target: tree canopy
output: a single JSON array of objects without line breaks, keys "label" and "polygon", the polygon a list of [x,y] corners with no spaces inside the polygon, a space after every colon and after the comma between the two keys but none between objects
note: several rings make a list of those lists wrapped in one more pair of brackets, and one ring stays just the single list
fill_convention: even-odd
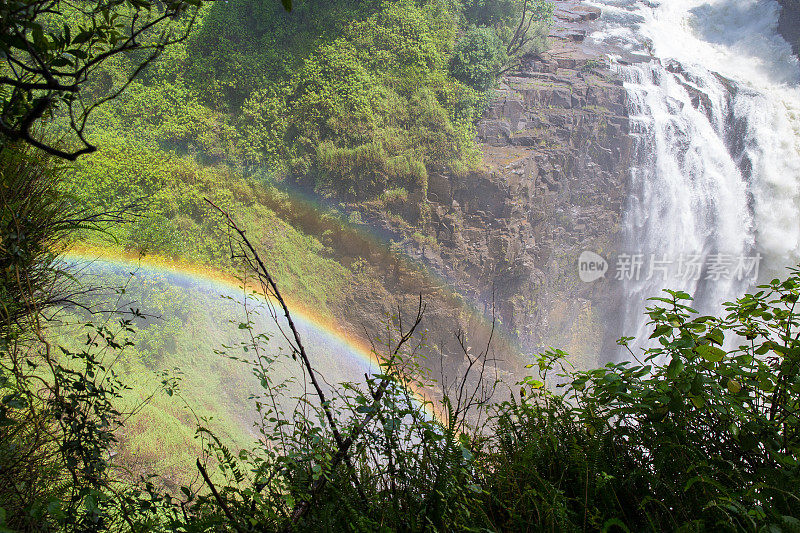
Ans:
[{"label": "tree canopy", "polygon": [[[8,0],[0,4],[0,131],[9,141],[22,140],[58,157],[73,160],[96,149],[87,139],[84,133],[89,116],[96,107],[120,94],[137,74],[158,56],[165,47],[185,39],[190,31],[201,0],[112,0],[101,2],[90,2],[63,0]],[[61,114],[67,116],[69,135],[59,142],[44,141],[35,132],[38,121]],[[101,64],[121,57],[134,65],[129,75],[122,79],[98,79],[95,75]]]}]

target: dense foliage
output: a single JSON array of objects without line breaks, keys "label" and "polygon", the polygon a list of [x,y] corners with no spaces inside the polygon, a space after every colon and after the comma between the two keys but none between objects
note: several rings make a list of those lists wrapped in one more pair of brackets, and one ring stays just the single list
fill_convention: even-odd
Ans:
[{"label": "dense foliage", "polygon": [[276,210],[285,199],[272,185],[258,179],[248,178],[226,165],[203,165],[194,160],[140,144],[134,139],[117,139],[109,135],[100,138],[104,147],[101,157],[90,156],[78,162],[62,189],[98,211],[106,211],[133,204],[143,207],[128,223],[110,227],[102,234],[85,232],[81,240],[96,247],[121,247],[130,251],[179,258],[192,263],[228,268],[231,264],[221,243],[225,236],[204,198],[208,198],[238,214],[242,222],[259,240],[271,267],[283,279],[296,300],[316,306],[325,313],[338,296],[349,274],[348,269],[334,258],[320,236],[310,235],[293,226]]},{"label": "dense foliage", "polygon": [[[305,1],[286,13],[277,3],[234,0],[203,7],[189,41],[170,48],[94,122],[94,131],[128,137],[137,145],[148,143],[150,149],[193,155],[204,163],[220,163],[279,176],[341,198],[375,198],[388,189],[403,187],[425,197],[428,172],[464,173],[478,163],[473,127],[496,76],[509,60],[505,42],[512,38],[522,2],[508,0],[489,10],[498,16],[479,15],[446,0],[377,2]],[[129,76],[131,64],[110,62],[98,78],[113,80]]]},{"label": "dense foliage", "polygon": [[[468,53],[455,56],[454,50],[466,50],[476,32],[505,47],[503,39],[512,32],[522,2],[510,1],[488,7],[493,16],[478,15],[459,5],[445,2],[301,2],[288,14],[278,3],[237,0],[204,5],[188,40],[165,49],[119,96],[94,112],[86,138],[103,149],[78,160],[65,185],[68,192],[99,211],[137,203],[147,206],[131,225],[113,227],[114,246],[228,268],[229,263],[218,245],[219,231],[202,198],[207,196],[238,215],[265,246],[267,261],[297,300],[329,310],[350,276],[348,259],[333,254],[329,238],[291,222],[292,197],[278,191],[301,183],[341,199],[373,197],[374,201],[390,203],[412,223],[425,221],[427,178],[430,171],[464,172],[476,163],[478,155],[473,142],[473,121],[500,64],[491,58],[473,68],[468,62],[479,59]],[[101,96],[133,74],[137,64],[121,56],[99,66],[87,89]],[[178,19],[176,31],[188,28],[189,20]]]},{"label": "dense foliage", "polygon": [[[544,392],[527,401],[506,403],[501,411],[491,463],[493,467],[485,478],[496,518],[510,530],[532,521],[544,527],[566,530],[618,528],[631,531],[795,531],[800,525],[800,490],[798,405],[800,390],[797,301],[800,294],[800,277],[795,269],[785,281],[776,280],[728,305],[725,317],[700,316],[691,308],[688,294],[670,291],[647,311],[653,327],[652,346],[642,354],[631,351],[631,360],[586,372],[560,372],[559,379],[566,382],[563,393]],[[561,351],[546,353],[537,364],[544,376],[565,364]],[[528,379],[523,386],[541,388],[543,381]],[[620,342],[626,346],[633,338],[623,338]]]},{"label": "dense foliage", "polygon": [[471,86],[481,90],[487,90],[494,82],[496,74],[505,63],[505,57],[503,44],[497,34],[485,27],[476,27],[467,32],[457,45],[451,61],[451,69],[455,78]]},{"label": "dense foliage", "polygon": [[[113,213],[92,214],[63,195],[59,189],[64,167],[27,145],[5,144],[0,151],[0,267],[0,409],[0,528],[28,531],[50,530],[65,525],[87,528],[101,520],[87,501],[97,501],[106,469],[104,457],[114,439],[120,416],[115,401],[122,386],[113,373],[98,381],[97,376],[104,368],[86,346],[76,352],[58,351],[44,339],[47,322],[58,308],[69,303],[74,295],[74,287],[58,256],[79,228],[97,228],[98,224],[120,221]],[[108,328],[100,327],[83,330],[92,346],[115,346]]]}]

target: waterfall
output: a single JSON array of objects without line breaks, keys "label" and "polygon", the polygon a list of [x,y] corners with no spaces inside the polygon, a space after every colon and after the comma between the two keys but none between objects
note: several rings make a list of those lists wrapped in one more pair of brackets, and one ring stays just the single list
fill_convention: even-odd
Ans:
[{"label": "waterfall", "polygon": [[621,250],[610,272],[621,282],[621,309],[617,336],[626,335],[646,340],[650,333],[644,313],[647,297],[660,295],[662,288],[681,290],[695,296],[695,307],[706,313],[721,313],[723,302],[733,300],[758,281],[785,274],[785,266],[795,265],[800,257],[800,65],[776,30],[780,7],[775,0],[599,0],[592,3],[603,9],[602,26],[590,39],[608,51],[628,93],[633,149],[629,186],[629,200],[624,212]]}]

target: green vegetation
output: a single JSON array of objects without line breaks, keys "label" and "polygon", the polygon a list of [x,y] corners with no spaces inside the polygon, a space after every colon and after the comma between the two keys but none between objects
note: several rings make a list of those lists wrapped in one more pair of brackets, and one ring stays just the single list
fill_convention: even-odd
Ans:
[{"label": "green vegetation", "polygon": [[[250,396],[258,391],[258,381],[252,377],[248,365],[221,355],[225,346],[237,346],[246,340],[246,333],[237,327],[246,318],[240,302],[221,297],[215,290],[188,284],[178,285],[146,268],[132,269],[101,262],[75,265],[86,277],[97,277],[106,286],[120,289],[99,291],[79,300],[82,305],[96,310],[140,308],[148,315],[132,316],[125,330],[115,332],[116,341],[122,348],[103,355],[101,361],[123,378],[129,389],[122,392],[116,406],[122,412],[129,414],[112,447],[114,468],[128,478],[147,473],[157,474],[162,485],[174,490],[194,477],[196,470],[194,462],[203,453],[201,441],[194,438],[197,424],[203,423],[226,441],[240,447],[250,446],[256,440],[251,427],[256,415],[242,409]],[[52,344],[77,352],[85,347],[86,324],[99,321],[81,307],[71,306],[60,313],[59,325],[49,329],[47,337]],[[113,315],[101,314],[110,327],[114,331]]]},{"label": "green vegetation", "polygon": [[141,146],[131,139],[115,139],[109,136],[102,139],[104,148],[100,157],[90,156],[78,162],[71,173],[69,182],[62,187],[70,196],[97,211],[108,211],[136,204],[139,210],[129,223],[111,226],[105,233],[85,233],[82,240],[97,246],[120,246],[128,250],[177,258],[195,263],[227,268],[231,263],[223,245],[225,236],[204,197],[234,212],[253,235],[257,235],[270,267],[281,277],[288,293],[295,299],[318,307],[324,315],[337,298],[348,275],[347,268],[334,259],[317,237],[307,235],[294,228],[269,207],[280,203],[281,196],[275,188],[258,180],[243,177],[241,173],[225,165],[208,166],[175,154]]},{"label": "green vegetation", "polygon": [[482,90],[487,90],[494,83],[496,74],[505,63],[505,52],[503,44],[497,34],[486,27],[475,27],[466,33],[457,46],[451,61],[451,67],[454,77],[466,84]]},{"label": "green vegetation", "polygon": [[[53,310],[70,300],[69,279],[56,255],[66,245],[76,229],[102,221],[103,217],[89,214],[62,197],[58,189],[61,172],[53,159],[24,145],[7,143],[0,149],[0,190],[2,194],[0,263],[2,270],[0,297],[3,311],[0,324],[0,474],[1,527],[34,531],[53,527],[58,523],[86,524],[87,517],[82,508],[85,498],[96,499],[102,478],[107,476],[105,457],[118,427],[119,413],[114,405],[123,386],[112,373],[97,389],[93,378],[101,368],[95,356],[87,350],[57,352],[45,340],[44,328]],[[88,339],[111,339],[106,328],[94,327],[87,334]]]},{"label": "green vegetation", "polygon": [[[323,312],[340,297],[350,271],[330,255],[323,237],[311,237],[283,220],[292,208],[279,189],[289,183],[340,199],[372,200],[400,213],[426,194],[429,172],[466,173],[477,161],[472,127],[497,74],[536,44],[550,8],[534,0],[311,1],[298,4],[291,14],[270,3],[236,0],[203,5],[194,20],[195,3],[119,0],[77,13],[73,4],[28,0],[2,4],[2,125],[0,164],[0,532],[17,531],[516,531],[794,531],[800,528],[800,323],[800,269],[728,304],[725,317],[698,316],[687,294],[669,291],[649,308],[654,348],[630,350],[631,360],[585,371],[571,369],[564,353],[555,349],[537,357],[533,375],[501,393],[489,375],[490,346],[476,355],[460,336],[467,368],[449,383],[434,383],[412,339],[423,309],[407,330],[396,316],[379,353],[383,361],[379,373],[354,382],[321,386],[314,352],[292,325],[285,333],[289,349],[277,349],[249,316],[239,320],[227,305],[204,304],[197,289],[106,277],[120,287],[110,311],[96,294],[82,289],[59,256],[75,239],[228,267],[246,266],[287,315],[275,283]],[[35,133],[38,127],[77,135],[82,144],[74,151]],[[20,140],[67,159],[102,145],[103,149],[66,168]],[[241,404],[225,391],[236,385],[255,404],[250,415],[231,416]],[[136,300],[155,302],[160,321],[135,309]],[[422,404],[411,389],[437,389],[436,399]],[[437,244],[418,231],[410,234],[421,246]],[[301,379],[299,392],[291,388],[286,368]],[[163,32],[143,26],[150,19],[166,25]],[[249,377],[234,357],[252,365]],[[253,420],[256,441],[243,428]],[[199,30],[181,43],[196,20]]]},{"label": "green vegetation", "polygon": [[55,255],[61,251],[58,246],[74,229],[74,225],[63,221],[74,217],[74,209],[60,197],[57,186],[60,174],[56,165],[51,158],[39,156],[32,148],[16,145],[0,150],[0,230],[2,234],[2,245],[0,259],[0,320],[10,326],[26,319],[35,310],[35,304],[25,297],[29,292],[42,293],[52,284],[57,271],[53,264]]},{"label": "green vegetation", "polygon": [[[465,171],[476,163],[472,124],[480,110],[483,94],[453,79],[447,65],[458,36],[459,10],[445,2],[305,2],[290,14],[268,4],[258,8],[243,0],[215,5],[208,13],[197,36],[188,46],[191,63],[188,76],[201,75],[198,98],[213,108],[233,113],[241,136],[239,157],[249,165],[266,166],[326,193],[362,198],[378,195],[390,185],[425,189],[428,170]],[[213,83],[206,82],[207,72],[213,72]]]},{"label": "green vegetation", "polygon": [[[109,228],[112,239],[84,235],[93,244],[167,256],[222,268],[231,266],[219,245],[220,232],[203,199],[207,197],[235,214],[263,244],[266,260],[292,296],[327,313],[349,277],[348,260],[335,256],[324,236],[287,222],[286,198],[278,189],[308,187],[339,200],[388,199],[387,206],[412,225],[426,220],[426,205],[416,205],[426,193],[428,172],[465,173],[479,161],[472,128],[503,59],[523,2],[508,1],[480,9],[439,1],[417,2],[301,2],[289,14],[277,3],[237,0],[203,5],[196,19],[178,19],[175,32],[195,30],[187,39],[164,49],[117,97],[95,110],[84,132],[86,140],[103,149],[77,160],[64,188],[76,201],[98,210],[116,210],[139,204],[139,212],[133,223]],[[94,98],[105,99],[130,80],[142,63],[124,53],[97,65],[84,87]],[[479,60],[471,46],[474,35],[482,35],[504,50],[473,68],[468,61]],[[70,130],[65,118],[51,125]]]},{"label": "green vegetation", "polygon": [[[195,465],[202,478],[191,484],[180,472],[141,479],[118,475],[108,452],[145,444],[125,432],[144,428],[122,414],[126,392],[121,375],[157,364],[166,344],[197,333],[185,311],[193,293],[144,284],[130,298],[159,298],[170,319],[155,329],[142,316],[120,321],[121,337],[109,326],[89,326],[89,343],[61,349],[67,358],[50,377],[67,392],[65,404],[41,396],[33,403],[20,402],[20,386],[50,374],[32,368],[24,381],[4,368],[3,419],[4,465],[13,464],[13,454],[34,423],[26,416],[37,405],[42,421],[78,411],[80,424],[61,427],[65,438],[38,445],[29,460],[40,477],[35,493],[5,495],[1,523],[8,529],[77,530],[89,523],[94,531],[279,531],[294,523],[293,530],[438,531],[600,530],[615,531],[794,531],[800,515],[800,419],[800,318],[796,308],[800,293],[800,268],[727,305],[725,317],[698,316],[687,294],[669,291],[649,309],[654,347],[641,351],[630,348],[631,360],[586,371],[572,370],[563,351],[546,351],[531,367],[536,375],[523,379],[509,399],[492,400],[493,389],[475,386],[485,381],[490,349],[468,356],[473,363],[435,402],[439,418],[429,416],[407,386],[430,387],[432,383],[405,329],[385,339],[383,371],[361,382],[338,385],[323,403],[310,391],[295,408],[288,406],[284,368],[300,364],[301,344],[288,351],[276,351],[267,336],[256,334],[235,345],[245,350],[262,393],[254,397],[258,443],[241,448],[230,419],[213,427],[202,421],[192,446],[176,412],[164,418],[145,410],[140,420],[173,425],[163,443],[180,449],[178,470],[186,468],[193,452],[203,451]],[[187,353],[191,365],[224,380],[223,367]],[[161,386],[170,395],[179,393],[182,384],[164,373]],[[146,330],[145,342],[134,348],[123,336]],[[46,482],[64,470],[76,474],[56,487]],[[25,353],[34,366],[47,359],[45,352]],[[255,332],[249,319],[236,329]],[[128,352],[127,362],[118,366],[120,350]],[[165,466],[153,459],[139,468]],[[620,344],[631,347],[633,338],[622,338]]]},{"label": "green vegetation", "polygon": [[[97,148],[87,141],[84,134],[88,118],[98,106],[118,95],[136,74],[152,61],[167,47],[185,39],[191,28],[200,0],[138,0],[134,1],[112,0],[92,5],[59,0],[9,0],[0,5],[0,133],[10,141],[21,140],[59,157],[73,160],[83,154],[92,152]],[[39,120],[50,118],[54,112],[68,115],[69,142],[80,146],[74,151],[61,140],[43,139],[36,130]],[[91,81],[111,62],[122,57],[127,60],[130,69],[117,84],[109,82],[103,95],[93,91]]]},{"label": "green vegetation", "polygon": [[[800,397],[800,366],[796,356],[799,321],[795,310],[800,291],[800,277],[795,269],[785,281],[776,280],[726,306],[728,313],[724,318],[697,315],[686,293],[669,291],[649,309],[655,346],[640,354],[631,350],[631,360],[584,372],[569,371],[563,352],[557,350],[543,354],[538,363],[539,379],[526,379],[522,384],[527,399],[506,403],[498,420],[497,447],[493,452],[491,474],[485,478],[495,505],[491,511],[512,531],[534,519],[542,528],[563,530],[614,529],[633,531],[793,531],[800,525],[798,423],[797,408]],[[562,393],[540,392],[549,378],[561,383]],[[626,346],[635,339],[622,338],[619,343]]]},{"label": "green vegetation", "polygon": [[[399,187],[426,192],[428,171],[462,173],[474,167],[478,161],[473,127],[495,78],[513,54],[507,53],[523,2],[509,0],[482,11],[441,0],[376,2],[305,1],[288,14],[276,3],[233,0],[203,7],[197,20],[198,27],[187,42],[168,48],[120,97],[96,112],[89,139],[102,146],[108,137],[129,139],[131,151],[150,149],[193,158],[204,164],[220,164],[286,179],[344,199],[377,197],[386,189]],[[117,79],[127,79],[135,65],[118,61],[107,63],[95,77],[95,90],[103,94]],[[537,0],[535,28],[541,26],[549,13]]]}]

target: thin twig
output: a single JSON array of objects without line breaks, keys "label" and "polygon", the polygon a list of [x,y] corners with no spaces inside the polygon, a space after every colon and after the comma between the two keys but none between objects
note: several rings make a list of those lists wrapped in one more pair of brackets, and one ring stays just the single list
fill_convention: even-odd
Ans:
[{"label": "thin twig", "polygon": [[240,533],[245,533],[245,531],[236,521],[233,515],[227,505],[218,492],[208,475],[199,458],[196,461],[196,465],[201,475],[211,491],[215,499],[234,528]]}]

